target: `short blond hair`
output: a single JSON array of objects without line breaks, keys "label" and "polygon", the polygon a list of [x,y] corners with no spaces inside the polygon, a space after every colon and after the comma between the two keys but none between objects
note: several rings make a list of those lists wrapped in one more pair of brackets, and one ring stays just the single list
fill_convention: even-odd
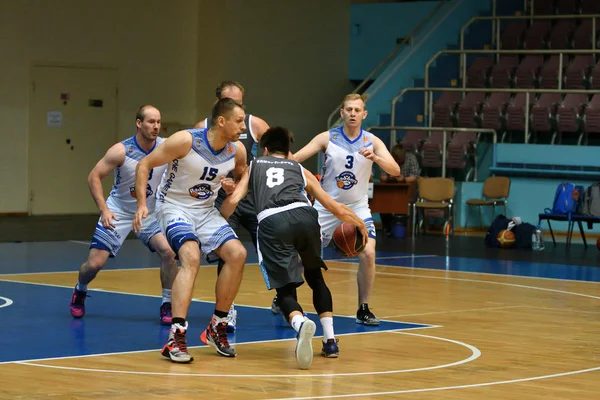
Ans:
[{"label": "short blond hair", "polygon": [[343,100],[343,105],[344,107],[347,101],[360,100],[366,105],[367,96],[356,93],[352,93],[347,95],[346,95]]}]

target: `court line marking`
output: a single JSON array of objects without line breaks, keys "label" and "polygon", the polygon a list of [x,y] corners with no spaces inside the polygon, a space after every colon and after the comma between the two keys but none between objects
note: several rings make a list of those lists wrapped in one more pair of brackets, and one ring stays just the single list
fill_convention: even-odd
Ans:
[{"label": "court line marking", "polygon": [[11,299],[4,297],[0,296],[0,300],[2,300],[5,302],[2,304],[0,304],[0,308],[4,308],[9,306],[13,304],[13,301]]},{"label": "court line marking", "polygon": [[466,309],[459,310],[441,311],[421,313],[396,315],[386,316],[380,318],[393,318],[413,316],[431,315],[440,314],[459,313],[463,312],[482,311],[496,310],[514,308],[520,308],[527,307],[524,305],[514,305],[510,306],[490,307],[486,308]]},{"label": "court line marking", "polygon": [[[31,366],[65,370],[89,372],[126,374],[139,375],[156,375],[167,376],[190,377],[213,377],[236,378],[270,378],[311,377],[331,377],[375,375],[383,375],[427,371],[452,367],[468,363],[477,359],[482,355],[481,351],[476,347],[466,343],[451,339],[441,337],[397,331],[379,331],[379,333],[389,333],[407,335],[421,337],[448,342],[465,347],[471,351],[471,355],[464,359],[455,362],[434,366],[400,370],[375,371],[365,372],[322,374],[226,374],[220,373],[216,374],[194,373],[145,372],[139,371],[127,371],[85,368],[60,366],[40,364],[24,361],[15,363]],[[260,342],[248,342],[243,344],[258,343]],[[294,339],[284,339],[287,340],[296,340]]]},{"label": "court line marking", "polygon": [[561,377],[600,370],[600,367],[596,367],[586,369],[561,373],[539,376],[519,379],[472,384],[452,386],[428,388],[403,390],[395,391],[354,394],[340,395],[317,396],[303,397],[291,397],[271,399],[272,400],[293,400],[316,399],[342,398],[389,395],[426,392],[473,388],[499,385],[513,383],[517,383]]}]

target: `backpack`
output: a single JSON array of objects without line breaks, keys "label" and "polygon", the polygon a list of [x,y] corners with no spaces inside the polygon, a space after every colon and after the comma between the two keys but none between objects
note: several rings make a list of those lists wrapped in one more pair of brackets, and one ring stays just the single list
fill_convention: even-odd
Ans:
[{"label": "backpack", "polygon": [[515,248],[525,248],[532,249],[532,236],[536,229],[534,225],[527,223],[523,223],[516,225],[513,229],[515,236]]},{"label": "backpack", "polygon": [[582,194],[582,198],[579,210],[580,214],[588,216],[596,216],[600,217],[600,183],[595,183],[588,187]]},{"label": "backpack", "polygon": [[568,214],[577,212],[581,197],[581,196],[584,191],[582,186],[575,185],[571,183],[562,183],[558,185],[555,195],[552,209],[545,209],[545,214]]},{"label": "backpack", "polygon": [[500,247],[497,238],[498,234],[503,230],[507,229],[509,224],[511,220],[507,218],[503,215],[498,215],[494,220],[491,225],[486,234],[485,239],[485,245],[488,247]]}]

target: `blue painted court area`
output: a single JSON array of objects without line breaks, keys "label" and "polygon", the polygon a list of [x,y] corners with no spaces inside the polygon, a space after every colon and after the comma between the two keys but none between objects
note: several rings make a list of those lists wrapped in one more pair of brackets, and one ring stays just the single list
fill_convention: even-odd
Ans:
[{"label": "blue painted court area", "polygon": [[[73,319],[68,311],[72,289],[34,284],[7,282],[0,281],[0,296],[11,299],[14,304],[0,309],[0,316],[5,323],[0,326],[0,362],[6,362],[39,359],[160,349],[167,340],[169,327],[160,326],[158,316],[160,301],[158,297],[89,291],[90,297],[86,302],[86,316],[82,319]],[[229,337],[232,344],[295,338],[295,331],[285,323],[280,315],[273,315],[269,309],[237,305],[239,332]],[[428,325],[382,321],[379,327],[367,327],[355,323],[355,318],[335,316],[334,322],[337,335],[355,333],[424,328]],[[188,316],[190,327],[188,333],[188,346],[201,346],[199,336],[210,320],[214,307],[214,303],[192,302]],[[323,335],[316,314],[308,314],[317,324],[317,336]],[[13,345],[16,334],[20,338],[18,346]]]}]

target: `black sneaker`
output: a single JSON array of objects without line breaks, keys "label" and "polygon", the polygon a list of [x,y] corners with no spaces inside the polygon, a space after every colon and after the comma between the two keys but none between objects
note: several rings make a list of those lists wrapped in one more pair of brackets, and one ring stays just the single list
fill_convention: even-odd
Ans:
[{"label": "black sneaker", "polygon": [[336,339],[328,339],[327,341],[323,343],[323,346],[321,351],[321,355],[327,358],[335,358],[339,357],[339,349],[338,340]]},{"label": "black sneaker", "polygon": [[273,299],[271,307],[271,311],[273,314],[277,314],[281,313],[281,310],[278,303],[278,299],[277,294]]},{"label": "black sneaker", "polygon": [[369,326],[378,326],[380,323],[379,319],[370,311],[367,304],[362,304],[358,310],[356,318],[356,323],[357,323]]}]

